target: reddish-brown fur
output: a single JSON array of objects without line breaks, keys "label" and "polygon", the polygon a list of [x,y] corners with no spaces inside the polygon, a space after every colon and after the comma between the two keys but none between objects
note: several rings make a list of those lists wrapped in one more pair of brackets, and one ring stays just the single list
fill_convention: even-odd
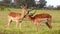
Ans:
[{"label": "reddish-brown fur", "polygon": [[16,21],[16,27],[18,27],[18,22],[21,22],[22,21],[21,14],[21,13],[10,12],[8,15],[8,27],[9,27],[12,21]]},{"label": "reddish-brown fur", "polygon": [[41,14],[37,14],[34,16],[29,15],[29,14],[24,17],[28,19],[36,25],[37,30],[38,32],[38,24],[43,21],[46,21],[46,25],[50,28],[51,28],[51,24],[52,16],[48,14],[43,13]]},{"label": "reddish-brown fur", "polygon": [[[23,19],[27,12],[27,7],[26,6],[22,6],[22,12],[20,13],[10,12],[8,15],[8,28],[13,20],[14,21],[16,22],[16,26],[17,28],[19,23],[17,22],[22,22]],[[21,25],[21,24],[20,23],[20,25]]]},{"label": "reddish-brown fur", "polygon": [[13,17],[20,16],[21,16],[21,13],[10,12],[8,15]]}]

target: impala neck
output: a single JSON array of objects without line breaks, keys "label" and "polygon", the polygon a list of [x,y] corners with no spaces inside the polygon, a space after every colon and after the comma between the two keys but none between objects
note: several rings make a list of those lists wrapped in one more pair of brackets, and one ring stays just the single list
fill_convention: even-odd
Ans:
[{"label": "impala neck", "polygon": [[27,8],[25,7],[22,8],[21,17],[23,18],[27,13]]}]

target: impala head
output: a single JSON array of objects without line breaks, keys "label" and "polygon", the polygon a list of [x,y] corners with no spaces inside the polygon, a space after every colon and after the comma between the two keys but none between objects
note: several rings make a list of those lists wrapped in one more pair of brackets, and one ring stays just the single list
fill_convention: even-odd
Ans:
[{"label": "impala head", "polygon": [[32,16],[37,12],[32,13],[28,13],[31,11],[28,11],[25,17],[25,18],[30,19],[28,18],[32,18]]},{"label": "impala head", "polygon": [[22,3],[21,8],[27,8],[27,4],[23,4]]}]

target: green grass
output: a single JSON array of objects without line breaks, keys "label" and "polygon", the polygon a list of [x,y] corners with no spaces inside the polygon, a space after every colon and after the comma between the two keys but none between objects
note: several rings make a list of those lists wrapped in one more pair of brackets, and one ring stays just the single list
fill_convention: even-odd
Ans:
[{"label": "green grass", "polygon": [[[52,29],[49,29],[45,24],[41,25],[39,25],[39,28],[38,33],[36,32],[36,28],[35,25],[26,19],[24,19],[22,24],[21,31],[20,29],[20,25],[17,29],[15,26],[15,22],[12,22],[10,28],[7,28],[7,24],[8,20],[7,21],[7,16],[10,11],[4,10],[5,11],[0,11],[0,34],[55,34],[60,34],[60,10],[36,10],[36,14],[37,14],[41,13],[39,14],[43,13],[47,13],[51,15],[52,15]],[[19,12],[18,13],[22,11],[18,9],[11,9],[11,11],[15,12]],[[31,11],[34,12],[34,11],[35,10]]]}]

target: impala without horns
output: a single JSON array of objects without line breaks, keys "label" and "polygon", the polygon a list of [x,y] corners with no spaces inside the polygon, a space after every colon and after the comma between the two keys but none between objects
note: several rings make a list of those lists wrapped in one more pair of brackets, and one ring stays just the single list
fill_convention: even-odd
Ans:
[{"label": "impala without horns", "polygon": [[[47,26],[50,28],[52,28],[51,24],[52,18],[53,17],[49,14],[45,13],[39,14],[34,15],[36,16],[31,16],[33,15],[29,14],[29,11],[28,14],[24,17],[26,18],[30,20],[30,21],[36,25],[36,31],[38,31],[38,27],[39,23],[43,23],[45,22]],[[44,21],[44,22],[43,22],[43,21]]]}]

